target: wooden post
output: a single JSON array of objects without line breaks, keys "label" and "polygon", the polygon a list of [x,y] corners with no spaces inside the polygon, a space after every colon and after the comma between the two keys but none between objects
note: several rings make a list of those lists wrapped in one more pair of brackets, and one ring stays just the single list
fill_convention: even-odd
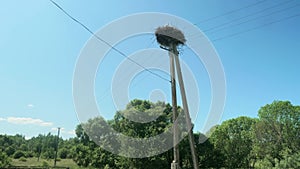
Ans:
[{"label": "wooden post", "polygon": [[[174,58],[175,58],[172,48],[169,52],[170,62],[171,81],[172,102],[172,106],[173,116],[172,118],[173,122],[173,154],[174,158],[172,163],[171,165],[171,169],[179,169],[179,155],[178,138],[178,124],[176,120],[178,115],[177,114],[177,101],[176,90],[176,86],[175,67],[174,62],[175,62]],[[175,44],[174,46],[176,47]]]},{"label": "wooden post", "polygon": [[54,163],[54,168],[56,165],[57,160],[58,150],[59,139],[60,131],[60,127],[58,127],[58,133],[56,143],[56,149]]},{"label": "wooden post", "polygon": [[189,130],[188,134],[190,147],[192,156],[194,169],[199,169],[198,163],[198,159],[197,154],[195,147],[196,146],[195,144],[193,132],[193,125],[192,127],[189,111],[186,96],[182,74],[180,65],[178,57],[178,53],[177,49],[175,45],[172,46],[174,47],[172,47],[175,58],[176,68],[177,75],[179,83],[182,100],[183,106],[183,110],[185,113],[187,126]]}]

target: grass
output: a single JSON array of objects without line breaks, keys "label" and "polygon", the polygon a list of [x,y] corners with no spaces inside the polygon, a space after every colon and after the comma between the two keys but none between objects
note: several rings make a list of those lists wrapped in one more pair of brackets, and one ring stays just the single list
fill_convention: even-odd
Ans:
[{"label": "grass", "polygon": [[[18,159],[12,159],[11,165],[12,164],[14,166],[42,166],[43,164],[43,162],[46,162],[50,165],[48,166],[52,166],[54,165],[54,161],[52,158],[51,160],[41,159],[38,162],[37,158],[26,158],[26,161],[21,161]],[[56,166],[63,167],[69,167],[71,169],[91,169],[89,168],[80,167],[71,159],[62,159],[59,161],[57,161]]]}]

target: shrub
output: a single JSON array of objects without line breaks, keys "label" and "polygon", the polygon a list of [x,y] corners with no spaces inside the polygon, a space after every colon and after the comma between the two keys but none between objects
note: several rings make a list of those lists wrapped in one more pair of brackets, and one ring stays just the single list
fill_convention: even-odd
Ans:
[{"label": "shrub", "polygon": [[5,152],[8,156],[12,156],[15,152],[15,148],[14,148],[11,146],[7,147],[5,150]]},{"label": "shrub", "polygon": [[26,157],[29,158],[30,158],[34,157],[34,153],[30,151],[26,153]]},{"label": "shrub", "polygon": [[62,148],[58,153],[60,158],[65,159],[68,157],[69,151],[68,149],[64,148]]},{"label": "shrub", "polygon": [[49,167],[49,164],[45,161],[42,162],[42,167]]},{"label": "shrub", "polygon": [[19,157],[19,161],[24,162],[28,161],[27,160],[25,157],[21,157],[20,159]]},{"label": "shrub", "polygon": [[22,157],[25,157],[25,153],[22,151],[19,150],[15,152],[13,156],[13,158],[18,159]]},{"label": "shrub", "polygon": [[6,167],[10,165],[10,161],[7,155],[5,154],[7,153],[2,152],[0,148],[0,168]]}]

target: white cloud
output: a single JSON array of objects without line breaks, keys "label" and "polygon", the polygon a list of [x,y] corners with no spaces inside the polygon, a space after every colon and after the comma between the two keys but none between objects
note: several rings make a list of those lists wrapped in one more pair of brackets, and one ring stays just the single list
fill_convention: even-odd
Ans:
[{"label": "white cloud", "polygon": [[6,121],[6,119],[4,118],[0,118],[0,121]]},{"label": "white cloud", "polygon": [[34,108],[34,105],[32,104],[28,104],[27,107],[30,108]]},{"label": "white cloud", "polygon": [[74,136],[76,135],[75,130],[71,130],[71,131],[66,132],[71,135],[75,135]]},{"label": "white cloud", "polygon": [[51,122],[46,122],[40,119],[36,119],[23,117],[9,117],[6,119],[4,119],[8,122],[14,124],[26,125],[28,124],[42,126],[51,126],[54,124]]},{"label": "white cloud", "polygon": [[33,137],[27,136],[25,136],[25,139],[28,140],[32,138]]}]

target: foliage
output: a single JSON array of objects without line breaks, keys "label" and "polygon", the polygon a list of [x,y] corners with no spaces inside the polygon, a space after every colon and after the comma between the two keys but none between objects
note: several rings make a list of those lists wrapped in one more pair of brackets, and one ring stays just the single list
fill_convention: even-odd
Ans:
[{"label": "foliage", "polygon": [[26,156],[24,152],[20,150],[18,150],[14,153],[13,157],[14,159],[18,159],[22,157],[25,157]]},{"label": "foliage", "polygon": [[80,166],[82,166],[86,167],[90,165],[92,159],[91,158],[91,153],[92,155],[91,151],[88,146],[85,145],[81,143],[82,144],[77,145],[75,149],[76,156],[72,159]]},{"label": "foliage", "polygon": [[[12,159],[11,163],[11,166],[41,166],[44,164],[42,163],[46,163],[50,166],[53,166],[54,160],[52,159],[47,160],[45,159],[41,159],[39,162],[36,157],[32,157],[34,158],[26,158],[27,160],[26,162],[22,162],[18,160],[20,159]],[[57,166],[62,167],[69,167],[71,169],[86,169],[88,168],[80,167],[71,159],[60,159],[62,160],[57,162]],[[92,169],[91,167],[90,169]]]},{"label": "foliage", "polygon": [[[224,162],[224,158],[220,151],[220,150],[214,148],[214,145],[210,138],[207,138],[204,134],[198,133],[200,134],[195,134],[195,140],[198,140],[196,141],[197,151],[199,156],[199,160],[200,168],[220,168],[222,167]],[[186,146],[181,147],[190,150],[187,146]],[[186,153],[183,153],[190,156],[190,152]],[[186,142],[188,142],[188,139],[185,139]],[[192,162],[191,160],[190,164]],[[190,159],[192,158],[187,158]]]},{"label": "foliage", "polygon": [[[130,143],[125,143],[124,140],[117,140],[110,136],[110,132],[102,132],[105,131],[109,131],[112,126],[116,131],[132,137],[139,137],[141,138],[153,136],[163,132],[170,124],[170,106],[160,102],[155,104],[148,101],[134,100],[127,106],[127,109],[121,112],[117,112],[114,119],[106,122],[103,118],[97,118],[91,119],[86,123],[77,126],[76,131],[77,136],[81,143],[76,147],[74,161],[81,166],[91,166],[99,168],[154,168],[164,168],[169,167],[170,163],[171,163],[170,152],[165,153],[158,156],[140,159],[133,159],[121,157],[113,154],[96,145],[91,139],[99,143],[108,142],[112,144],[116,151],[123,151],[128,148],[134,149],[134,147],[122,147],[122,145],[130,146]],[[143,124],[131,121],[124,117],[123,115],[131,116],[132,113],[147,112],[149,116],[156,115],[156,113],[162,114],[159,118],[152,122]],[[88,132],[91,138],[87,137]],[[121,147],[115,146],[117,145],[121,145]]]},{"label": "foliage", "polygon": [[14,147],[12,146],[7,146],[9,147],[5,148],[5,152],[8,156],[12,156],[15,152],[16,151]]},{"label": "foliage", "polygon": [[277,160],[276,159],[275,165],[275,169],[290,168],[298,168],[300,165],[300,152],[294,153],[295,154],[290,154],[290,151],[286,151],[283,155],[283,159],[281,161]]},{"label": "foliage", "polygon": [[287,153],[287,150],[289,155],[293,155],[299,152],[300,146],[300,106],[294,106],[288,101],[275,101],[271,104],[268,104],[260,109],[258,113],[259,119],[258,123],[255,127],[255,144],[252,151],[256,154],[258,159],[262,161],[267,161],[273,165],[270,166],[274,167],[284,161],[288,160]]},{"label": "foliage", "polygon": [[[262,106],[258,113],[258,118],[240,117],[228,120],[219,125],[213,127],[208,131],[206,135],[199,133],[194,133],[197,149],[200,168],[270,168],[274,169],[285,168],[299,168],[300,164],[300,106],[295,106],[287,101],[274,101],[273,103]],[[126,158],[110,153],[94,142],[101,143],[110,143],[116,151],[123,152],[129,148],[135,151],[135,145],[129,143],[124,140],[115,139],[109,129],[112,128],[118,132],[131,137],[140,138],[151,137],[166,131],[172,124],[172,107],[168,104],[160,102],[156,103],[140,100],[133,100],[127,106],[125,110],[116,112],[114,118],[110,120],[105,120],[99,117],[90,120],[86,123],[80,124],[76,127],[76,137],[64,140],[59,137],[59,147],[58,156],[61,160],[57,165],[75,168],[81,167],[98,168],[104,168],[108,169],[113,168],[125,169],[132,168],[150,168],[169,168],[173,158],[173,148],[167,151],[158,155],[141,159],[137,158]],[[18,134],[14,136],[0,135],[0,168],[6,167],[10,165],[25,165],[48,166],[53,163],[56,145],[57,136],[49,134],[45,135],[39,135],[30,139],[26,140],[24,136]],[[180,168],[192,169],[192,161],[188,138],[185,137],[179,144],[180,154]],[[139,112],[151,119],[159,114],[158,118],[149,122],[141,123],[129,120],[128,117],[132,118],[140,116]],[[157,151],[157,147],[150,146],[144,151]],[[180,130],[184,127],[184,122],[179,121]],[[161,140],[162,143],[173,140]],[[182,113],[180,106],[177,112]],[[90,138],[87,133],[92,133]],[[180,134],[186,134],[183,130]],[[125,153],[133,153],[129,151]]]},{"label": "foliage", "polygon": [[27,160],[25,157],[21,157],[20,159],[19,157],[19,161],[24,162],[28,161]]},{"label": "foliage", "polygon": [[[119,147],[114,146],[119,152],[131,149],[135,154],[135,146],[123,140],[107,140],[110,132],[99,132],[105,130],[110,130],[106,128],[110,126],[118,132],[131,137],[140,138],[145,138],[154,136],[166,131],[172,124],[172,108],[169,104],[161,103],[163,102],[152,103],[148,101],[134,100],[127,105],[125,110],[116,112],[113,120],[106,121],[102,118],[96,117],[98,118],[91,119],[86,123],[77,126],[76,131],[80,144],[76,145],[74,160],[79,166],[90,166],[98,168],[119,168],[123,169],[132,168],[159,168],[157,169],[169,168],[173,158],[173,148],[161,154],[151,157],[141,158],[143,159],[135,158],[128,158],[117,156],[96,145],[92,140],[93,140],[99,143],[108,141],[114,145],[122,145]],[[196,141],[199,158],[200,166],[207,168],[213,167],[217,168],[222,166],[220,152],[214,149],[214,146],[211,141],[206,138],[203,134],[194,134],[195,140],[200,140],[200,138],[206,140],[205,142]],[[191,155],[188,137],[186,136],[181,142],[179,146],[180,150],[180,167],[187,169],[193,168]],[[140,123],[129,120],[127,117],[131,117],[137,113],[143,113],[146,112],[150,116],[160,115],[156,120],[146,123]],[[146,151],[159,151],[154,147],[148,146]],[[179,121],[179,125],[183,128],[183,123]],[[180,107],[177,112],[183,113]],[[101,141],[97,141],[96,139],[101,139]],[[163,143],[164,139],[160,142]],[[88,132],[91,138],[87,134]],[[221,161],[217,163],[216,161]]]},{"label": "foliage", "polygon": [[225,121],[219,126],[214,131],[211,136],[211,140],[215,146],[216,150],[220,152],[224,158],[224,167],[229,168],[247,168],[251,167],[251,162],[252,158],[251,153],[253,142],[253,137],[252,133],[253,129],[253,126],[256,122],[256,120],[251,118],[242,116],[237,118]]},{"label": "foliage", "polygon": [[59,148],[58,154],[61,159],[65,159],[69,156],[67,155],[71,152],[66,148],[61,148],[60,150]]},{"label": "foliage", "polygon": [[47,163],[49,162],[44,161],[42,163],[42,167],[48,167],[51,166]]},{"label": "foliage", "polygon": [[10,165],[10,161],[8,157],[4,151],[3,153],[0,149],[0,168],[6,167]]}]

